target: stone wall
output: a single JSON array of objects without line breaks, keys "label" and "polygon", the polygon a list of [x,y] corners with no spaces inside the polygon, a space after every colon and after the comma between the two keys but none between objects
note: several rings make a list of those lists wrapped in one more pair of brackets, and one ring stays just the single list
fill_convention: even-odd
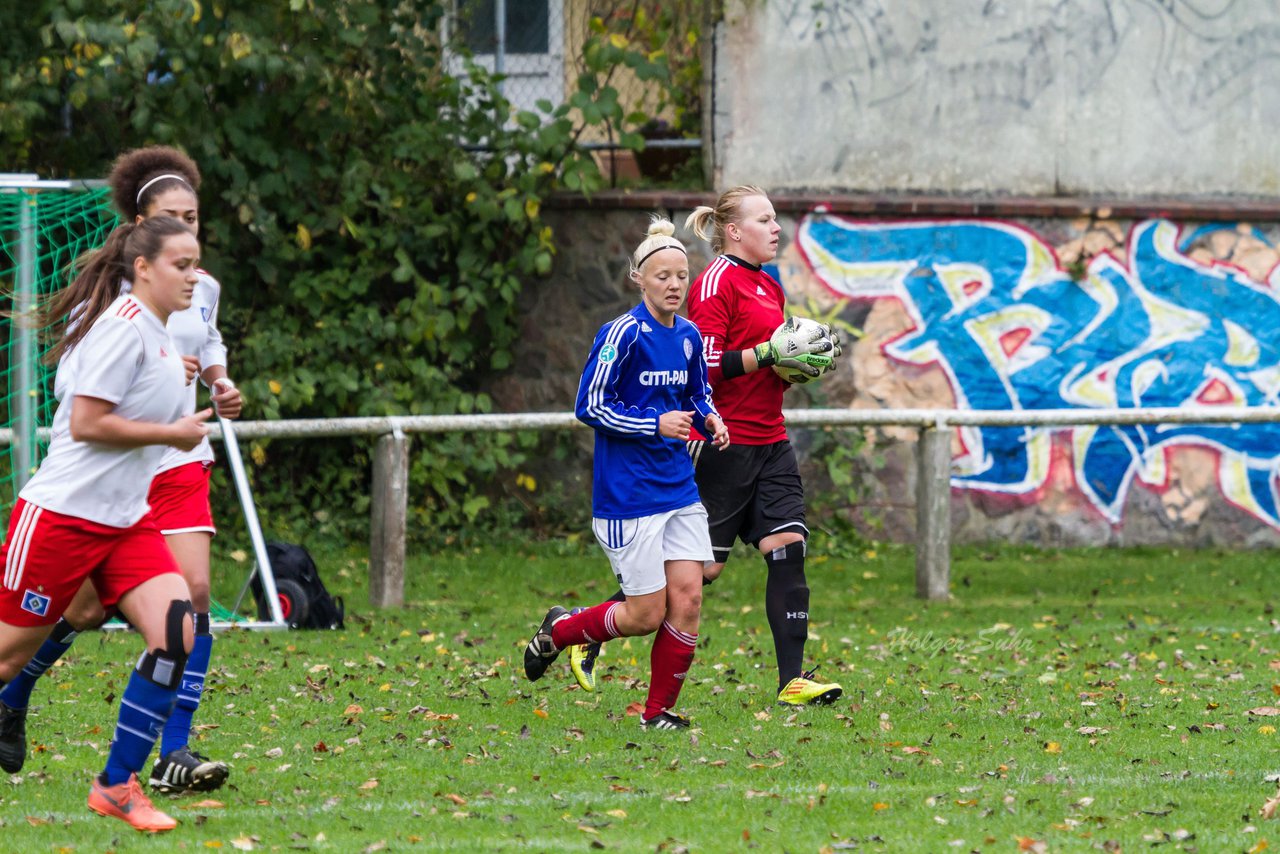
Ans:
[{"label": "stone wall", "polygon": [[[785,239],[774,269],[796,313],[829,318],[861,331],[838,372],[812,387],[793,391],[788,406],[1020,409],[1123,406],[1276,405],[1280,389],[1280,209],[1258,208],[1253,223],[1228,216],[1232,210],[1181,209],[1178,221],[1140,207],[1099,208],[1068,200],[1010,200],[974,205],[965,201],[777,195]],[[1280,526],[1274,486],[1280,469],[1280,430],[1268,424],[1219,427],[961,430],[953,449],[953,521],[958,541],[1013,540],[1047,545],[1169,543],[1237,546],[1275,543]],[[490,389],[508,411],[571,410],[583,360],[600,325],[636,304],[626,262],[655,209],[674,217],[696,273],[710,260],[708,247],[681,228],[685,214],[707,198],[692,194],[621,194],[599,197],[588,207],[550,211],[559,247],[552,277],[529,285],[523,298],[525,325],[517,366]],[[914,535],[914,429],[867,430],[868,446],[851,464],[864,487],[864,497],[847,512],[874,537],[910,541]],[[829,488],[820,436],[795,432],[811,492]],[[581,432],[576,460],[547,462],[547,476],[589,487],[589,433]]]},{"label": "stone wall", "polygon": [[1280,191],[1280,98],[1275,97],[1280,11],[1273,0],[764,0],[728,0],[714,43],[713,122],[717,186],[750,183],[772,188],[1036,194],[1094,193],[1179,196],[1274,195]]}]

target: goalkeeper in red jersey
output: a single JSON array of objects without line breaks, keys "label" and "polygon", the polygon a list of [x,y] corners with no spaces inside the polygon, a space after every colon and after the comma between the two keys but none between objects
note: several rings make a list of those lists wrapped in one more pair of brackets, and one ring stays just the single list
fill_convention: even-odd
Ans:
[{"label": "goalkeeper in red jersey", "polygon": [[[781,228],[766,192],[754,187],[736,187],[722,194],[715,207],[701,206],[685,222],[699,237],[709,240],[717,256],[691,286],[686,310],[703,337],[708,373],[717,405],[735,442],[723,453],[707,453],[701,440],[689,443],[700,496],[708,512],[714,559],[703,568],[707,584],[719,577],[737,538],[760,550],[767,569],[766,612],[774,643],[779,677],[778,702],[791,705],[830,704],[842,695],[841,685],[814,680],[814,670],[804,670],[804,648],[808,633],[810,593],[805,572],[807,529],[802,480],[781,412],[786,383],[771,367],[778,365],[814,378],[833,368],[841,351],[838,340],[823,326],[820,334],[801,335],[783,321],[785,297],[782,288],[762,267],[776,256]],[[571,651],[571,665],[581,686],[594,688],[594,661],[600,646],[583,645]]]}]

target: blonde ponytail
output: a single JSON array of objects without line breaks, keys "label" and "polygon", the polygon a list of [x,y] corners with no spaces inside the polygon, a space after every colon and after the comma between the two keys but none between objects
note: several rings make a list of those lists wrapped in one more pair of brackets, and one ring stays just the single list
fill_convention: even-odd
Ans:
[{"label": "blonde ponytail", "polygon": [[741,185],[726,191],[720,196],[714,208],[707,206],[699,206],[687,217],[685,225],[695,233],[698,237],[711,243],[712,249],[716,254],[721,254],[726,246],[725,231],[726,224],[740,222],[742,202],[747,198],[755,196],[768,197],[764,190],[752,185]]}]

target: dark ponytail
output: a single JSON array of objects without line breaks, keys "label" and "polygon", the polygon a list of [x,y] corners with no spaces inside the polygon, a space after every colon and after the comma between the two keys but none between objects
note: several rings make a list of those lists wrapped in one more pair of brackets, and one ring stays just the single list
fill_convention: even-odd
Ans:
[{"label": "dark ponytail", "polygon": [[58,340],[45,356],[47,364],[55,364],[84,338],[95,321],[119,295],[121,281],[129,277],[137,258],[141,257],[152,263],[158,258],[165,242],[171,235],[191,235],[185,224],[175,218],[166,216],[147,219],[139,223],[128,222],[119,226],[111,232],[103,246],[81,257],[74,265],[75,276],[70,285],[55,294],[37,308],[34,324]]}]

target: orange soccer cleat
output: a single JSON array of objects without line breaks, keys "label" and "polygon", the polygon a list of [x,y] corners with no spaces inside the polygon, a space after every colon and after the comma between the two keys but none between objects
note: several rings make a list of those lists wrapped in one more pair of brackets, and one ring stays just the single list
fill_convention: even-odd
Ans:
[{"label": "orange soccer cleat", "polygon": [[105,785],[95,777],[88,799],[89,808],[100,815],[119,818],[138,830],[154,833],[170,831],[177,827],[178,822],[166,814],[156,809],[144,793],[136,774],[132,774],[127,782],[111,786]]}]

